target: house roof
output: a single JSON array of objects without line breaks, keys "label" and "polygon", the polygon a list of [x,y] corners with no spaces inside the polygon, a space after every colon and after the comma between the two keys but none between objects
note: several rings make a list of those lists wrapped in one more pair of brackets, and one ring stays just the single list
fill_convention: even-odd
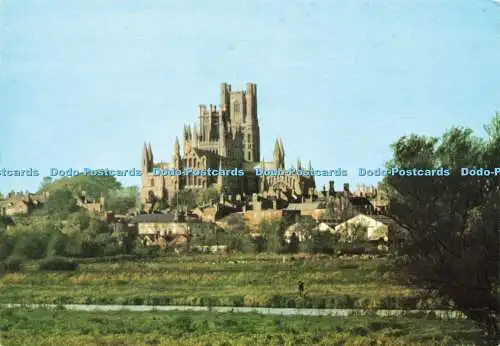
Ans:
[{"label": "house roof", "polygon": [[349,222],[356,218],[362,217],[363,218],[368,218],[374,220],[383,224],[387,226],[395,226],[400,227],[400,226],[397,221],[388,216],[384,215],[374,214],[367,214],[361,213],[343,222],[344,223]]},{"label": "house roof", "polygon": [[134,222],[141,223],[157,223],[170,222],[174,222],[175,220],[175,214],[171,213],[167,214],[143,214],[135,216],[132,221]]},{"label": "house roof", "polygon": [[287,210],[306,210],[325,209],[326,207],[326,203],[322,202],[306,202],[304,203],[291,203],[284,209]]}]

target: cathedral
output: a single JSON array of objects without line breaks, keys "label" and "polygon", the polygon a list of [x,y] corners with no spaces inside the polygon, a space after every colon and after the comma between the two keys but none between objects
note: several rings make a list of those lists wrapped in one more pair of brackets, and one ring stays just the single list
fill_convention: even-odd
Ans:
[{"label": "cathedral", "polygon": [[[182,148],[178,138],[175,139],[171,162],[155,162],[151,145],[144,144],[142,155],[142,173],[141,202],[147,202],[152,199],[170,201],[175,197],[177,192],[183,189],[205,189],[211,187],[227,194],[245,196],[256,194],[278,197],[289,202],[298,202],[310,195],[315,188],[314,177],[294,175],[270,176],[256,176],[256,169],[285,169],[285,153],[282,139],[276,139],[272,162],[263,162],[260,157],[260,131],[257,113],[257,86],[249,82],[245,91],[233,91],[230,84],[222,83],[220,87],[220,107],[199,105],[198,123],[193,126],[184,126]],[[206,170],[211,169],[222,170],[238,170],[244,174],[238,175],[215,176],[205,175],[163,175],[154,173],[159,171],[178,170],[182,171],[187,169]],[[298,161],[297,168],[301,168]]]}]

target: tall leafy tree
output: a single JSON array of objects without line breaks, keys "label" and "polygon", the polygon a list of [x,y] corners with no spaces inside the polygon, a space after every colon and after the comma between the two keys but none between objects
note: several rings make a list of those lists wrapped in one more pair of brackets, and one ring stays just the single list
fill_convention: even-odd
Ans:
[{"label": "tall leafy tree", "polygon": [[451,176],[387,176],[384,182],[390,197],[389,211],[406,229],[395,241],[396,264],[406,283],[429,290],[452,302],[453,306],[475,321],[484,329],[489,344],[497,346],[499,339],[498,317],[499,311],[500,235],[500,174],[485,176],[462,176],[462,168],[484,168],[493,169],[499,166],[500,150],[500,114],[496,114],[490,125],[486,126],[487,139],[475,137],[470,129],[454,128],[445,133],[441,138],[435,138],[413,135],[401,138],[393,146],[394,156],[387,166],[408,169],[432,169],[449,168]]},{"label": "tall leafy tree", "polygon": [[45,206],[46,211],[51,215],[60,216],[64,217],[78,210],[77,202],[72,191],[68,189],[61,189],[55,191],[50,194]]}]

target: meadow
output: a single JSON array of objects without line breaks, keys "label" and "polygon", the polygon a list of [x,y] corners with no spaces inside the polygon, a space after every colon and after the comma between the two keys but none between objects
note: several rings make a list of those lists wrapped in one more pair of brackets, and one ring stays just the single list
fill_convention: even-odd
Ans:
[{"label": "meadow", "polygon": [[[437,300],[423,297],[415,290],[395,284],[385,258],[362,258],[340,259],[323,255],[283,256],[268,254],[254,255],[200,255],[164,256],[159,258],[139,261],[119,260],[100,261],[96,260],[81,260],[76,271],[39,271],[36,262],[27,262],[21,272],[3,274],[0,278],[0,303],[93,304],[231,306],[307,308],[378,308],[382,309],[401,308],[415,309],[426,308],[442,308],[445,304]],[[305,295],[301,298],[297,292],[297,283],[300,279],[305,283]]]},{"label": "meadow", "polygon": [[216,313],[204,312],[77,312],[55,309],[18,310],[0,309],[0,343],[5,346],[30,345],[44,346],[55,345],[182,345],[218,346],[241,345],[326,345],[330,346],[339,345],[478,345],[479,332],[468,320],[435,320],[431,318],[423,318],[419,319],[406,317],[390,318],[356,317],[343,318],[335,317],[299,317],[265,316],[253,314]]}]

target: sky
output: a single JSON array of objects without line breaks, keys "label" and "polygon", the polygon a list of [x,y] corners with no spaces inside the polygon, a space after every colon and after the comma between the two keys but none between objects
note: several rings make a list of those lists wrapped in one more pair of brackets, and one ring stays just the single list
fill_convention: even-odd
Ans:
[{"label": "sky", "polygon": [[[275,138],[283,137],[287,165],[310,160],[316,169],[347,169],[349,177],[332,177],[336,184],[375,184],[380,178],[358,176],[358,168],[380,168],[391,156],[390,144],[406,134],[439,135],[452,126],[466,126],[481,134],[484,126],[500,108],[500,5],[492,0],[428,0],[344,1],[242,0],[126,1],[76,0],[68,1],[0,0],[0,169],[38,169],[40,177],[0,177],[0,192],[36,190],[51,168],[82,168],[139,169],[144,140],[152,143],[155,160],[171,161],[175,136],[182,136],[183,124],[196,122],[198,104],[218,104],[220,82],[231,82],[233,89],[244,89],[247,81],[257,84],[262,157],[271,160]],[[140,184],[140,178],[125,178],[123,184]],[[321,186],[329,178],[317,178]]]}]

